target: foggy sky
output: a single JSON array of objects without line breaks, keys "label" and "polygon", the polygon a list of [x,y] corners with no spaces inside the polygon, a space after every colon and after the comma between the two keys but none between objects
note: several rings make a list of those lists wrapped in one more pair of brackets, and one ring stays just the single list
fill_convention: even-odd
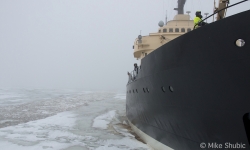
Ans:
[{"label": "foggy sky", "polygon": [[[158,22],[161,20],[165,21],[166,10],[168,10],[168,20],[172,20],[177,11],[172,10],[177,6],[177,0],[128,0],[124,1],[120,0],[0,0],[0,88],[74,88],[112,90],[125,90],[128,78],[126,72],[133,70],[133,63],[137,62],[133,55],[132,45],[141,30],[143,35],[158,31]],[[213,9],[213,0],[187,0],[184,12],[190,10],[192,19],[196,10],[200,10],[203,13],[207,12],[211,14]],[[250,1],[228,10],[228,16],[233,14],[249,9]],[[231,4],[239,1],[231,0]]]}]

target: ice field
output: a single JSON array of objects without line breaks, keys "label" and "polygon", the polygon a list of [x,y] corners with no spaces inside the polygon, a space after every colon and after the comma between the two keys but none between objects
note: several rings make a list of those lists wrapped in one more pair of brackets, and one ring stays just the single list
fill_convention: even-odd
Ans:
[{"label": "ice field", "polygon": [[135,135],[126,122],[125,111],[125,94],[118,92],[108,92],[104,91],[100,92],[94,91],[66,90],[48,90],[34,89],[24,90],[2,89],[0,93],[0,144],[1,150],[56,150],[139,150],[149,150],[150,148],[145,144],[139,141],[135,137]]}]

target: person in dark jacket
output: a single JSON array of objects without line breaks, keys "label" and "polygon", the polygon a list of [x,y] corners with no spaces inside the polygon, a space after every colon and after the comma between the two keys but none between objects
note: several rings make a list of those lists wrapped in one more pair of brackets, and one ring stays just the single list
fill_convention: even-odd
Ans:
[{"label": "person in dark jacket", "polygon": [[137,75],[138,73],[138,67],[136,62],[134,65],[134,70],[136,73]]}]

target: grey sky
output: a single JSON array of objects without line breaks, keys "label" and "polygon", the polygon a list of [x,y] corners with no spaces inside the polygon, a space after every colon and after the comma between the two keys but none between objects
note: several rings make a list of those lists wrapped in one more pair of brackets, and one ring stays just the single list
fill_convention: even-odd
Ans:
[{"label": "grey sky", "polygon": [[[168,20],[172,19],[176,13],[173,9],[177,4],[177,0],[128,0],[124,1],[120,0],[2,0],[0,3],[0,87],[27,88],[73,88],[96,89],[112,90],[113,89],[125,89],[128,78],[126,72],[132,70],[134,61],[132,46],[135,39],[142,29],[142,35],[157,31],[158,27],[157,25],[160,20],[164,20],[167,9],[168,11]],[[211,14],[213,9],[213,0],[187,0],[185,8],[185,11],[190,10],[193,19],[195,10],[200,10]],[[249,9],[250,3],[247,2],[227,11],[229,15]],[[238,2],[235,0],[231,0],[231,4]]]}]

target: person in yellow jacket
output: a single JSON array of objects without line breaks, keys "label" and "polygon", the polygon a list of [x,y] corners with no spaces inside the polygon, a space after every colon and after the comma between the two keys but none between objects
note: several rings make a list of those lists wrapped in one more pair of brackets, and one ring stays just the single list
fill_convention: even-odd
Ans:
[{"label": "person in yellow jacket", "polygon": [[203,15],[202,17],[201,12],[201,11],[196,11],[196,17],[194,18],[194,22],[195,28],[196,28],[206,25],[206,23],[205,22],[201,22],[202,20]]}]

